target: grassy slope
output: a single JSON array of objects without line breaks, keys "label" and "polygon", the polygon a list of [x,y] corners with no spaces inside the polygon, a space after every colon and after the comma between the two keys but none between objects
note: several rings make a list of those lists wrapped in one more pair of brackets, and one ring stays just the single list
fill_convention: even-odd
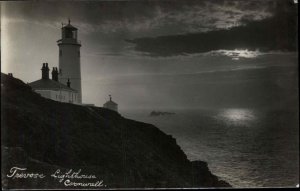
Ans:
[{"label": "grassy slope", "polygon": [[32,170],[53,173],[57,168],[66,169],[71,168],[75,170],[81,168],[86,174],[93,173],[104,181],[109,188],[124,187],[206,187],[229,186],[224,182],[219,180],[209,172],[206,162],[190,162],[173,137],[165,134],[155,126],[127,119],[113,111],[97,107],[87,107],[57,102],[43,98],[32,91],[30,87],[21,81],[1,73],[1,114],[2,151],[4,167],[2,171],[2,180],[6,186],[11,188],[15,186],[27,188],[58,187],[62,185],[47,179],[42,182],[5,179],[5,175],[12,166],[26,167]]}]

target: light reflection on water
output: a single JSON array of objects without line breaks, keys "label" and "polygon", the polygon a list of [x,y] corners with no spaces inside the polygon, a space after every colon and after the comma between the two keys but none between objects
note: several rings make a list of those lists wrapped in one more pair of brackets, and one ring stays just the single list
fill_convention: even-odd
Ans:
[{"label": "light reflection on water", "polygon": [[226,123],[228,124],[235,125],[242,125],[242,124],[246,125],[252,122],[256,122],[254,121],[257,120],[257,117],[254,111],[249,109],[239,108],[230,108],[228,109],[224,109],[219,111],[219,113],[214,117],[218,120],[221,120]]},{"label": "light reflection on water", "polygon": [[225,111],[221,113],[221,117],[222,116],[230,120],[235,121],[252,120],[256,119],[255,118],[255,117],[252,111],[247,109],[225,109],[227,110],[223,110]]}]

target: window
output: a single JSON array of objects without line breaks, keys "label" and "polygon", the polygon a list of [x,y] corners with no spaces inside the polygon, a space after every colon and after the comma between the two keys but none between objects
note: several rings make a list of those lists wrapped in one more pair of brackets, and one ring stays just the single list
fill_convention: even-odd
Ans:
[{"label": "window", "polygon": [[59,50],[59,56],[62,56],[62,50]]},{"label": "window", "polygon": [[77,32],[76,31],[72,31],[72,38],[76,39],[77,37]]},{"label": "window", "polygon": [[78,57],[80,57],[80,51],[78,51]]},{"label": "window", "polygon": [[72,38],[73,35],[72,30],[73,29],[67,28],[65,30],[65,37],[68,38]]}]

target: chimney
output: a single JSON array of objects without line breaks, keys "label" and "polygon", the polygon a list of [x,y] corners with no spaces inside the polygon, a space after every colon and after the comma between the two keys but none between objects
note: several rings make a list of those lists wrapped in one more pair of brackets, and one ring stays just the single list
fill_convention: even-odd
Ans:
[{"label": "chimney", "polygon": [[56,67],[53,67],[52,74],[52,80],[57,81],[58,81],[58,71]]},{"label": "chimney", "polygon": [[70,88],[71,83],[69,79],[68,77],[67,86]]},{"label": "chimney", "polygon": [[43,63],[43,66],[41,70],[42,70],[42,79],[49,79],[49,70],[48,63]]},{"label": "chimney", "polygon": [[110,101],[112,101],[112,99],[111,95],[109,95]]},{"label": "chimney", "polygon": [[12,73],[8,73],[8,76],[13,77],[13,74]]}]

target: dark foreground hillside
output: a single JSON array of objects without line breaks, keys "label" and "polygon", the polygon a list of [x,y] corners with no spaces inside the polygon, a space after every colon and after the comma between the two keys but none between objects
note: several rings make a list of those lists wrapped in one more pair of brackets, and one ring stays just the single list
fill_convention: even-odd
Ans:
[{"label": "dark foreground hillside", "polygon": [[[75,188],[87,188],[82,182],[93,183],[103,179],[103,188],[148,187],[225,187],[230,185],[220,180],[209,171],[207,163],[200,161],[190,162],[173,137],[165,134],[153,125],[143,123],[123,118],[119,113],[97,107],[87,107],[57,102],[43,98],[32,91],[30,87],[17,79],[1,73],[1,140],[2,164],[2,188],[65,188],[65,181],[78,183]],[[81,170],[77,176],[94,174],[96,178],[87,179],[83,178],[66,177],[60,181],[52,176],[59,169],[63,175],[71,169],[73,173]],[[14,171],[10,171],[12,167],[25,168],[24,173],[35,173],[44,174],[45,178],[37,178],[24,175],[8,177]],[[67,188],[73,188],[69,184]]]}]

